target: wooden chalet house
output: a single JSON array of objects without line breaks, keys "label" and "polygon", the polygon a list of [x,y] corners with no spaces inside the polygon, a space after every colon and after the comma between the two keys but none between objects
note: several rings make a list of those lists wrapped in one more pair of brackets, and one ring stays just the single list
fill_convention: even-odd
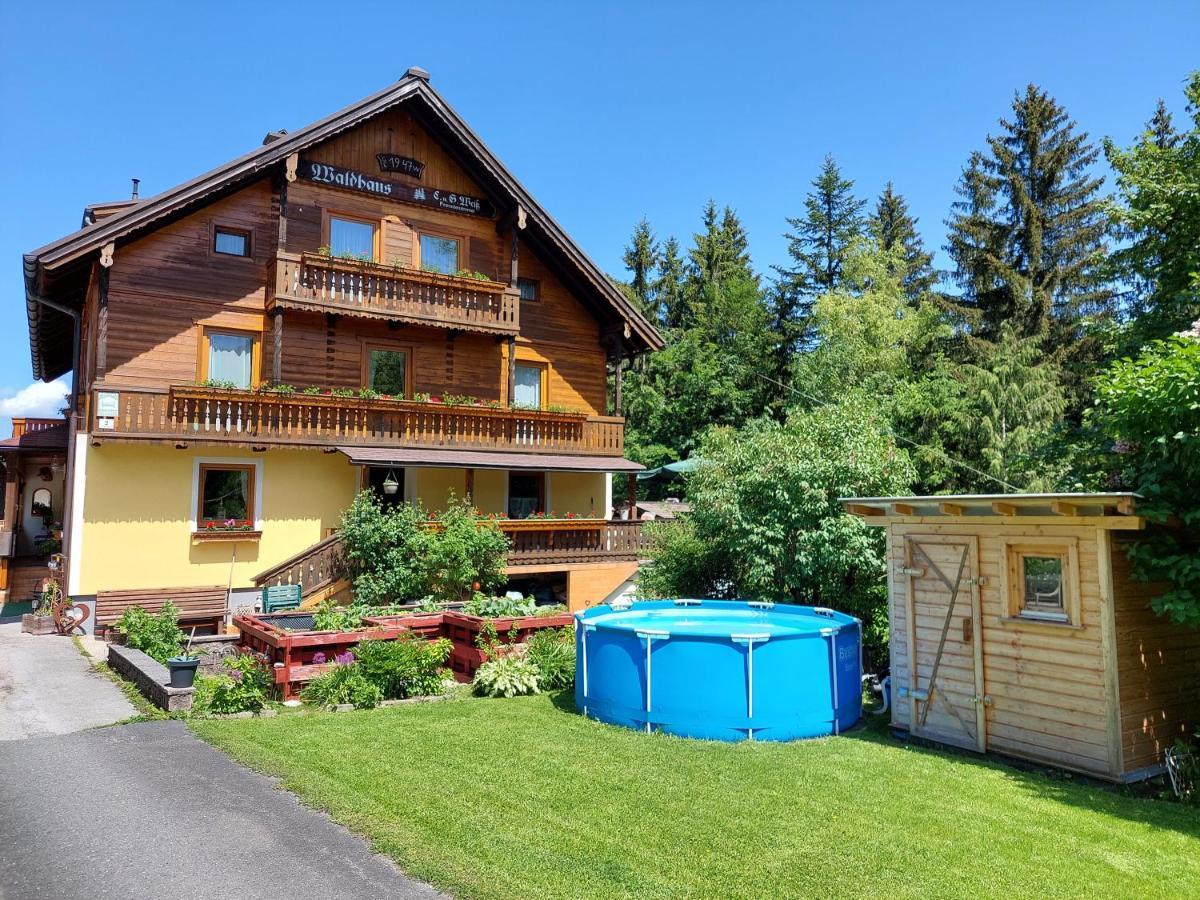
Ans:
[{"label": "wooden chalet house", "polygon": [[327,579],[329,536],[358,489],[374,485],[387,499],[439,509],[453,493],[500,517],[513,540],[509,577],[551,587],[575,607],[605,599],[636,573],[641,523],[619,515],[638,465],[624,459],[620,380],[623,361],[663,344],[654,328],[512,176],[430,84],[427,72],[414,68],[388,88],[298,131],[269,133],[260,148],[154,197],[90,206],[81,229],[23,257],[34,375],[48,380],[74,370],[65,490],[67,591],[77,598],[113,591],[230,586],[235,594],[265,582],[302,581],[308,594]]}]

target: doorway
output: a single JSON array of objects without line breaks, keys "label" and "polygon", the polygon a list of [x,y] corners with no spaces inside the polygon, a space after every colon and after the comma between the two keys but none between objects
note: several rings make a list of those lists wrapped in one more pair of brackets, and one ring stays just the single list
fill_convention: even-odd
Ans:
[{"label": "doorway", "polygon": [[[374,491],[385,507],[397,506],[405,502],[406,494],[406,483],[405,472],[403,468],[368,466],[366,470],[366,487]],[[389,493],[389,486],[394,485],[394,489]]]},{"label": "doorway", "polygon": [[909,688],[910,728],[914,735],[981,752],[986,749],[980,598],[977,578],[978,566],[977,542],[975,536],[923,535],[904,535],[905,570],[908,586],[906,607],[911,679]]}]

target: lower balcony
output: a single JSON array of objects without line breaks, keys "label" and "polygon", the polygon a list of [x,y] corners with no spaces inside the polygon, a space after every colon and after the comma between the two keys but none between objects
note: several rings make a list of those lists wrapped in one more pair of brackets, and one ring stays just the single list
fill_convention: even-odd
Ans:
[{"label": "lower balcony", "polygon": [[178,386],[162,391],[143,389],[97,390],[93,398],[91,430],[94,442],[108,438],[210,442],[243,445],[405,447],[615,457],[621,457],[624,449],[624,418],[509,408],[498,405],[457,406],[419,401],[241,390],[196,386]]}]

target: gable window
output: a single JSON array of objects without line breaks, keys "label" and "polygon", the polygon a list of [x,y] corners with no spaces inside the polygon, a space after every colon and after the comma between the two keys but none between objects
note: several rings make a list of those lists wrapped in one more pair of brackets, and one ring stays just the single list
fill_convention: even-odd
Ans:
[{"label": "gable window", "polygon": [[513,401],[514,406],[527,409],[542,409],[544,398],[544,385],[546,369],[544,365],[523,363],[516,363],[515,368],[515,383]]},{"label": "gable window", "polygon": [[509,472],[509,482],[507,515],[512,519],[524,519],[536,512],[544,512],[544,497],[545,481],[543,473],[525,473]]},{"label": "gable window", "polygon": [[214,227],[213,251],[218,254],[239,257],[247,257],[251,256],[250,241],[250,233],[245,230],[218,225]]},{"label": "gable window", "polygon": [[421,234],[419,238],[420,269],[447,274],[456,274],[460,268],[460,241],[456,239],[433,234]]},{"label": "gable window", "polygon": [[235,525],[254,525],[256,513],[254,506],[255,488],[255,465],[249,465],[201,463],[199,468],[198,481],[198,507],[196,513],[197,529],[226,526],[231,522]]},{"label": "gable window", "polygon": [[521,301],[532,302],[540,301],[541,297],[540,292],[540,282],[535,279],[519,277],[517,284]]},{"label": "gable window", "polygon": [[254,386],[258,354],[258,337],[255,333],[204,329],[203,334],[201,381],[220,383],[222,386],[246,389]]},{"label": "gable window", "polygon": [[333,257],[350,258],[369,261],[375,260],[377,226],[374,222],[337,215],[331,215],[329,219],[329,244],[330,252]]},{"label": "gable window", "polygon": [[371,348],[367,347],[366,371],[365,382],[366,386],[382,394],[399,397],[407,397],[409,390],[408,365],[410,356],[407,350],[399,349]]},{"label": "gable window", "polygon": [[1009,619],[1080,626],[1077,551],[1074,539],[1042,538],[1006,539],[1005,591]]}]

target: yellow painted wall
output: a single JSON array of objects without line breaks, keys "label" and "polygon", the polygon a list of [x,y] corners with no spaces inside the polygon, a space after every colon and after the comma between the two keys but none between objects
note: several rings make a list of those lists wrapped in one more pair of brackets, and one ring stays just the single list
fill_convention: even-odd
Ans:
[{"label": "yellow painted wall", "polygon": [[548,504],[551,511],[561,516],[569,512],[584,516],[594,514],[601,517],[605,515],[605,473],[552,472],[547,474],[549,491]]},{"label": "yellow painted wall", "polygon": [[[329,528],[337,527],[342,512],[352,500],[357,484],[357,471],[342,455],[302,450],[273,450],[259,454],[247,450],[202,447],[180,450],[161,445],[111,444],[88,448],[79,593],[92,594],[99,590],[230,584],[235,588],[252,586],[251,577],[320,540]],[[262,463],[262,508],[263,534],[260,542],[193,543],[190,533],[193,475],[197,458],[229,458]]]},{"label": "yellow painted wall", "polygon": [[415,496],[421,503],[425,510],[434,512],[445,510],[450,492],[459,498],[465,497],[466,481],[466,469],[434,468],[415,468],[413,472],[415,479]]},{"label": "yellow painted wall", "polygon": [[505,512],[505,504],[508,472],[502,470],[486,469],[477,469],[475,473],[474,502],[475,507],[484,513],[500,513]]}]

